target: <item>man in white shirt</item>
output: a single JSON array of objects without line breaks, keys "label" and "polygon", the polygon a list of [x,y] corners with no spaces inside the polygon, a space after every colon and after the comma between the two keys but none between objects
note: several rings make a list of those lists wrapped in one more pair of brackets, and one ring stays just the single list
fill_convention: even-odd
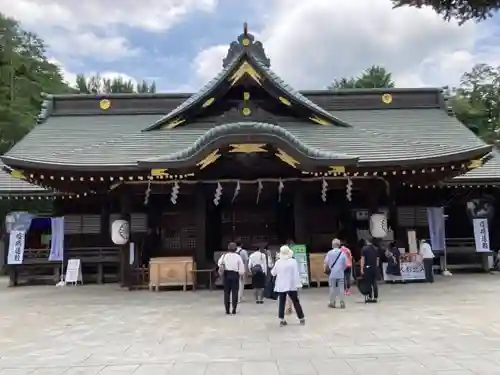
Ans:
[{"label": "man in white shirt", "polygon": [[[236,314],[236,312],[238,301],[238,292],[240,284],[240,277],[245,274],[245,267],[240,255],[235,252],[237,248],[235,242],[228,243],[228,252],[224,254],[219,258],[218,263],[219,270],[221,270],[224,288],[224,303],[226,314]],[[232,309],[230,312],[230,298],[232,303]]]},{"label": "man in white shirt", "polygon": [[425,272],[425,277],[427,282],[432,283],[434,282],[433,266],[434,260],[434,255],[431,248],[430,244],[428,243],[424,240],[422,240],[420,244],[419,254],[423,259],[424,268]]},{"label": "man in white shirt", "polygon": [[237,239],[236,242],[236,254],[240,255],[242,260],[245,267],[245,272],[244,274],[240,276],[239,286],[238,299],[240,303],[243,301],[243,295],[245,284],[246,276],[248,273],[248,262],[249,258],[248,253],[245,249],[242,248],[242,243],[241,239]]},{"label": "man in white shirt", "polygon": [[258,251],[256,251],[249,256],[248,267],[252,275],[252,284],[255,291],[256,304],[264,304],[264,289],[266,286],[267,276],[269,272],[269,269],[273,267],[272,261],[266,252],[268,252],[267,245],[265,246],[261,246]]}]

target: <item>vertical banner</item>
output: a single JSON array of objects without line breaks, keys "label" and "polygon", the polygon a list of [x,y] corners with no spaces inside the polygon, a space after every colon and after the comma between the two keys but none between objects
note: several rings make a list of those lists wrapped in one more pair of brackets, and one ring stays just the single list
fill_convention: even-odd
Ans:
[{"label": "vertical banner", "polygon": [[476,252],[489,252],[490,250],[489,230],[488,226],[488,222],[486,218],[477,218],[473,220],[473,224]]},{"label": "vertical banner", "polygon": [[432,250],[445,250],[446,245],[445,234],[445,222],[444,207],[428,207],[427,210],[428,222],[431,246]]},{"label": "vertical banner", "polygon": [[49,261],[63,261],[64,257],[64,217],[55,217],[51,219],[51,245],[49,257]]},{"label": "vertical banner", "polygon": [[12,230],[10,233],[8,254],[7,263],[11,265],[18,265],[23,263],[24,250],[25,246],[25,231]]},{"label": "vertical banner", "polygon": [[303,285],[309,286],[310,282],[309,279],[309,275],[307,255],[307,249],[306,245],[295,244],[290,246],[294,254],[294,258],[295,258],[299,265],[299,269],[301,281]]},{"label": "vertical banner", "polygon": [[418,251],[418,246],[417,242],[416,231],[414,230],[407,230],[407,234],[409,250],[409,253],[417,253]]}]

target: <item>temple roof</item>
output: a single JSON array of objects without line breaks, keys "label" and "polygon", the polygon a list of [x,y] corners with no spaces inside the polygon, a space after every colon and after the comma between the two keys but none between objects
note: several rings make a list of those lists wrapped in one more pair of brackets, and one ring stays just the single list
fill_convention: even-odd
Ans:
[{"label": "temple roof", "polygon": [[[145,94],[67,95],[47,98],[37,126],[1,158],[5,164],[18,169],[27,169],[81,171],[140,171],[153,160],[173,164],[189,157],[188,163],[195,165],[203,153],[210,152],[206,145],[224,141],[238,143],[238,139],[260,139],[285,145],[309,162],[321,165],[323,161],[337,161],[358,167],[384,167],[401,168],[437,164],[464,163],[481,158],[490,152],[492,147],[484,143],[448,112],[440,88],[296,91],[280,79],[270,68],[270,62],[261,43],[250,34],[245,26],[244,32],[230,46],[220,74],[195,94]],[[246,104],[256,92],[255,113]],[[265,107],[271,101],[273,106]]]}]

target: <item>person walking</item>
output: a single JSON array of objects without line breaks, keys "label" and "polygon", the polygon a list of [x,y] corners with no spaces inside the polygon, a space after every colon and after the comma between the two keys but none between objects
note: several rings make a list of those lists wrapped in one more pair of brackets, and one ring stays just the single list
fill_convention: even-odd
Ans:
[{"label": "person walking", "polygon": [[241,239],[237,239],[236,242],[236,247],[237,245],[236,252],[239,256],[240,255],[244,265],[245,271],[240,277],[239,282],[238,302],[240,303],[244,300],[243,299],[244,290],[246,282],[246,278],[248,274],[248,262],[249,258],[247,250],[246,250],[242,247],[242,243]]},{"label": "person walking", "polygon": [[379,294],[377,282],[378,270],[379,256],[379,252],[378,248],[373,245],[372,241],[366,239],[366,245],[362,248],[361,252],[360,271],[362,276],[369,287],[370,292],[364,302],[373,303],[377,303]]},{"label": "person walking", "polygon": [[434,281],[433,265],[434,261],[434,255],[431,248],[430,244],[425,240],[421,240],[420,245],[419,253],[423,260],[425,274],[425,278],[428,283],[433,283]]},{"label": "person walking", "polygon": [[346,258],[346,267],[344,273],[344,294],[346,295],[350,295],[351,282],[352,278],[352,254],[350,249],[344,244],[340,247],[340,249]]},{"label": "person walking", "polygon": [[255,292],[256,304],[264,304],[264,290],[266,286],[267,280],[267,276],[271,267],[273,266],[272,260],[270,258],[268,254],[268,249],[267,245],[259,247],[259,250],[251,254],[249,258],[248,266],[252,276],[252,285]]},{"label": "person walking", "polygon": [[[226,314],[236,314],[238,302],[238,293],[240,285],[240,276],[245,274],[245,267],[240,255],[236,253],[237,246],[235,242],[228,243],[228,252],[221,256],[218,261],[219,273],[222,277],[224,289],[224,303]],[[232,311],[230,309],[232,304]]]},{"label": "person walking", "polygon": [[276,277],[275,284],[275,290],[278,294],[278,317],[280,321],[280,326],[286,326],[287,322],[285,319],[285,308],[287,296],[291,299],[301,326],[305,324],[305,319],[302,307],[298,295],[298,288],[301,283],[298,263],[293,257],[293,252],[286,244],[280,247],[279,258],[271,271],[271,274]]},{"label": "person walking", "polygon": [[343,309],[346,307],[344,299],[345,293],[344,294],[345,289],[344,285],[345,281],[345,270],[347,266],[347,259],[343,251],[340,249],[341,245],[341,241],[338,239],[332,239],[332,249],[326,254],[324,262],[325,272],[329,276],[328,280],[329,284],[329,302],[328,307],[332,308],[336,308],[336,304],[337,296],[340,300],[340,308]]}]

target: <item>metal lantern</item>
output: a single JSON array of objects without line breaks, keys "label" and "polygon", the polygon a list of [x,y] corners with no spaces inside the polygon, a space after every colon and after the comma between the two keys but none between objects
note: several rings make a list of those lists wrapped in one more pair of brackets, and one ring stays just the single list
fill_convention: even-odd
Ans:
[{"label": "metal lantern", "polygon": [[117,220],[112,223],[111,231],[111,235],[113,243],[117,245],[122,245],[126,244],[129,240],[130,236],[130,227],[128,221],[124,220]]},{"label": "metal lantern", "polygon": [[369,224],[370,232],[371,236],[375,238],[383,238],[387,236],[388,232],[388,221],[386,214],[382,213],[375,213],[370,216]]}]

